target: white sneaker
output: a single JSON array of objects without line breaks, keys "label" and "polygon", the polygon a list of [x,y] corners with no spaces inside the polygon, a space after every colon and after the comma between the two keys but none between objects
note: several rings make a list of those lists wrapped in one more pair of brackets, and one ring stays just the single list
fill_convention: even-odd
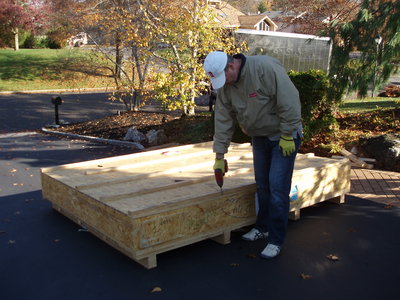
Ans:
[{"label": "white sneaker", "polygon": [[255,241],[262,238],[266,238],[268,236],[268,232],[266,232],[264,233],[255,228],[253,228],[247,233],[243,235],[242,234],[242,239],[249,241]]},{"label": "white sneaker", "polygon": [[261,257],[263,258],[270,259],[276,257],[280,252],[280,247],[276,245],[272,244],[268,244],[265,248],[261,253]]}]

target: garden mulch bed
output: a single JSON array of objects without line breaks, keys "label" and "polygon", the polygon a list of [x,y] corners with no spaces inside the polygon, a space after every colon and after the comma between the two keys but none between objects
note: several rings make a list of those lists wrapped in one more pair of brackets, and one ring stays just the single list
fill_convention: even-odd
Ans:
[{"label": "garden mulch bed", "polygon": [[[152,129],[163,129],[168,139],[166,143],[173,143],[186,144],[211,141],[213,134],[213,124],[211,114],[198,114],[194,116],[182,116],[178,113],[149,112],[145,111],[132,111],[99,119],[73,124],[63,126],[57,129],[58,131],[108,139],[121,140],[123,139],[128,129],[133,126],[141,132],[145,133]],[[336,115],[336,119],[339,126],[339,130],[329,132],[325,132],[314,136],[308,141],[303,143],[300,150],[301,153],[305,153],[312,152],[319,156],[329,157],[335,154],[333,150],[343,147],[349,150],[357,143],[359,138],[366,135],[377,135],[392,132],[398,132],[400,127],[400,109],[392,109],[359,114],[355,113],[351,114]],[[249,141],[247,137],[240,136],[233,139],[233,141],[240,142],[245,142]]]}]

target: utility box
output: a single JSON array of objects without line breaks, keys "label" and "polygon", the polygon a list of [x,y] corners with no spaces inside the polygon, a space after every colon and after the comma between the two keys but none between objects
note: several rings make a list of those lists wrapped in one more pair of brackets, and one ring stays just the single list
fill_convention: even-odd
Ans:
[{"label": "utility box", "polygon": [[[53,208],[79,224],[89,229],[89,231],[147,268],[157,267],[156,255],[180,247],[210,238],[224,244],[230,243],[230,231],[255,223],[256,216],[255,199],[256,188],[254,180],[251,144],[232,144],[226,157],[229,164],[229,169],[224,178],[224,184],[222,193],[215,182],[212,168],[215,156],[212,152],[212,142],[162,149],[41,169],[42,189],[43,197],[52,202]],[[291,202],[291,217],[295,219],[299,218],[300,208],[337,197],[339,202],[343,202],[345,193],[350,190],[350,163],[347,159],[337,160],[298,154],[292,184],[297,188],[298,200]]]}]

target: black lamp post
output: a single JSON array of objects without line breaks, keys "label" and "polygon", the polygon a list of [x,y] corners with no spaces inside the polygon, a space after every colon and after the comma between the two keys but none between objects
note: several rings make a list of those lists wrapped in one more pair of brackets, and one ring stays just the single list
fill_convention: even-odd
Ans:
[{"label": "black lamp post", "polygon": [[52,104],[56,105],[55,106],[55,123],[56,125],[60,125],[59,123],[59,119],[58,106],[62,104],[63,101],[62,100],[59,96],[53,96],[51,99]]},{"label": "black lamp post", "polygon": [[376,48],[376,57],[374,69],[373,80],[373,84],[372,88],[371,97],[374,97],[374,94],[376,82],[376,74],[378,61],[379,47],[382,41],[382,37],[378,35],[374,40],[375,40]]}]

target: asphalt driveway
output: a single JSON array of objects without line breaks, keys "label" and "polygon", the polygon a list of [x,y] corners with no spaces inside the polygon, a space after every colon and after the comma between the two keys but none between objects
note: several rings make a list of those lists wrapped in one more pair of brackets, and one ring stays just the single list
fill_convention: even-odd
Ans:
[{"label": "asphalt driveway", "polygon": [[[354,197],[347,197],[345,205],[323,203],[302,210],[300,221],[289,223],[287,241],[279,257],[271,261],[259,259],[259,253],[265,245],[265,241],[245,242],[240,239],[241,231],[232,233],[232,243],[224,246],[208,240],[158,255],[158,265],[156,269],[147,270],[51,208],[51,204],[43,199],[41,193],[40,168],[63,164],[131,153],[132,149],[77,140],[71,140],[30,132],[16,132],[40,127],[51,121],[51,109],[47,117],[25,107],[23,116],[17,115],[4,121],[3,116],[18,110],[2,107],[8,102],[1,99],[0,105],[2,130],[0,137],[0,299],[339,299],[398,299],[398,279],[400,275],[400,210],[396,208],[386,208],[381,204]],[[84,117],[88,110],[76,105],[70,119]],[[39,113],[43,108],[46,104],[40,101],[36,104]],[[338,256],[337,262],[327,259],[329,255]]]},{"label": "asphalt driveway", "polygon": [[51,101],[51,96],[60,96],[64,102],[59,106],[59,119],[69,123],[73,123],[95,119],[115,114],[126,109],[121,102],[113,102],[108,99],[111,93],[84,93],[74,94],[66,92],[55,92],[53,93],[12,94],[0,94],[0,133],[6,133],[18,131],[35,130],[45,126],[55,123],[55,109]]}]

